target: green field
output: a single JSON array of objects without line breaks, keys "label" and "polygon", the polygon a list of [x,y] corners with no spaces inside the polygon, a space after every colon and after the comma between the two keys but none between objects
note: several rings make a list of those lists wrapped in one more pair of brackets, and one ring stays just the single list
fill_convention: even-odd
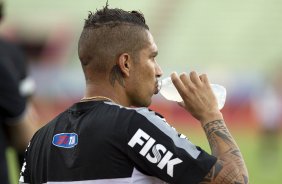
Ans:
[{"label": "green field", "polygon": [[[250,183],[255,184],[282,184],[282,138],[280,135],[279,142],[279,150],[268,154],[262,155],[264,154],[259,154],[260,146],[259,135],[250,130],[251,133],[245,130],[244,132],[240,132],[237,130],[231,130],[231,131],[239,146],[245,159],[249,172],[250,179]],[[209,151],[209,147],[206,139],[204,133],[196,128],[188,131],[181,131],[188,136],[193,143],[198,145]],[[15,162],[13,152],[9,149],[9,159],[11,164],[12,176],[11,175],[12,180],[12,184],[16,184],[18,177],[18,173],[14,171],[16,170]]]}]

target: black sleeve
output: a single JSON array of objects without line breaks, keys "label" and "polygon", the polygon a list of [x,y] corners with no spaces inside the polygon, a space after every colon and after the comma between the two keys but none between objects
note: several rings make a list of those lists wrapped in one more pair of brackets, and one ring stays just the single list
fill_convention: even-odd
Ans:
[{"label": "black sleeve", "polygon": [[5,55],[10,59],[9,63],[11,67],[9,68],[11,73],[12,71],[16,77],[20,80],[22,80],[27,77],[27,61],[24,53],[16,44],[2,40],[1,41],[1,42],[4,48],[2,49],[5,50]]},{"label": "black sleeve", "polygon": [[21,79],[23,79],[26,75],[24,65],[24,58],[20,59],[23,56],[17,50],[17,49],[6,43],[1,41],[0,48],[0,105],[0,112],[1,116],[4,120],[1,121],[6,122],[6,119],[18,118],[23,112],[25,108],[26,98],[20,94],[20,87],[19,89]]},{"label": "black sleeve", "polygon": [[190,142],[184,135],[180,134],[162,118],[146,108],[142,108],[132,119],[128,129],[128,154],[135,164],[137,169],[145,174],[157,177],[164,181],[171,183],[188,184],[199,183],[210,170],[216,161],[216,157],[210,155]]},{"label": "black sleeve", "polygon": [[0,63],[0,84],[1,88],[0,93],[1,98],[0,99],[0,113],[4,114],[4,117],[11,118],[15,118],[20,116],[23,112],[25,108],[25,99],[24,97],[20,95],[19,89],[19,85],[18,81],[14,79],[8,71],[3,67],[2,67]]}]

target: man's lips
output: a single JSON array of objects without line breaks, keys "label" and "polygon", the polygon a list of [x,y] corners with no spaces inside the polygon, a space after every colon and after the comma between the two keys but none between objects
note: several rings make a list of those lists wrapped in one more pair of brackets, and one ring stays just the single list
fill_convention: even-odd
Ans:
[{"label": "man's lips", "polygon": [[160,92],[161,85],[160,81],[157,80],[155,86],[155,90],[154,94],[158,94],[159,90]]}]

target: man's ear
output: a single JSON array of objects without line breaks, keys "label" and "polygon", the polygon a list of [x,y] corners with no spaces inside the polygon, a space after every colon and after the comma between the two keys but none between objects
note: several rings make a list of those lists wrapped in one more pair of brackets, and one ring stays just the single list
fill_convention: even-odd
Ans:
[{"label": "man's ear", "polygon": [[127,53],[124,53],[120,55],[118,59],[117,64],[119,66],[120,70],[123,75],[124,76],[128,77],[130,72],[129,72],[131,68],[132,62],[131,56]]}]

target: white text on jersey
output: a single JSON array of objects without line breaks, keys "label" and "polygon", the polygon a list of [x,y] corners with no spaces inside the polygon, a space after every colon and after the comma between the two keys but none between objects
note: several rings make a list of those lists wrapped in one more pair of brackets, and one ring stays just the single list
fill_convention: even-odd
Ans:
[{"label": "white text on jersey", "polygon": [[[170,159],[173,157],[173,153],[166,149],[166,147],[161,144],[155,144],[156,140],[149,136],[147,133],[140,129],[138,129],[128,143],[129,146],[133,148],[136,144],[138,144],[143,147],[142,148],[139,153],[143,156],[145,156],[148,161],[155,164],[161,169],[163,169],[167,164],[167,174],[173,177],[174,166],[178,164],[182,163],[182,160],[178,158]],[[151,149],[152,154],[148,153]]]}]

